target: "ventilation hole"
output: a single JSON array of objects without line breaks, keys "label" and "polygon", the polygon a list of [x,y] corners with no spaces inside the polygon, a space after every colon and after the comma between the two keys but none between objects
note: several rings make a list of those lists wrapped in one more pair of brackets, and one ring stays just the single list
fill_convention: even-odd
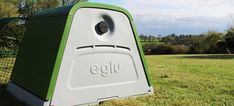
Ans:
[{"label": "ventilation hole", "polygon": [[83,46],[81,47],[77,47],[77,49],[81,49],[88,48],[93,48],[93,46]]},{"label": "ventilation hole", "polygon": [[110,47],[114,48],[116,46],[112,45],[95,45],[95,47]]},{"label": "ventilation hole", "polygon": [[130,48],[122,46],[116,46],[117,48],[126,49],[130,51]]},{"label": "ventilation hole", "polygon": [[101,47],[99,48],[104,47],[113,48],[117,48],[124,49],[130,51],[130,49],[131,48],[122,46],[108,45],[96,45],[92,46],[87,46],[77,47],[77,49],[81,49],[90,48],[95,48],[93,47],[97,48]]}]

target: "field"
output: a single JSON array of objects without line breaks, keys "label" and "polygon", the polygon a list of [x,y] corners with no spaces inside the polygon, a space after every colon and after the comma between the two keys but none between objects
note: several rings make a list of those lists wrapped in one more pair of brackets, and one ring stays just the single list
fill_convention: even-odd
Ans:
[{"label": "field", "polygon": [[[146,56],[147,61],[155,93],[150,96],[145,96],[133,98],[117,100],[108,101],[101,104],[103,106],[156,106],[160,105],[165,106],[165,105],[182,106],[189,106],[187,105],[196,106],[234,106],[234,55],[157,55],[155,56]],[[17,101],[4,91],[0,89],[0,105],[7,104],[15,105],[20,103]]]},{"label": "field", "polygon": [[129,106],[154,106],[163,105],[163,106],[167,105],[172,106],[170,105],[177,106],[186,106],[190,105],[195,106],[205,106],[209,105],[214,106],[214,105],[219,106],[234,106],[234,55],[159,55],[157,56],[146,56],[147,61],[155,92],[155,94],[151,96],[141,97],[131,99],[114,101],[109,102],[102,104],[107,106],[111,105],[116,106],[122,105]]}]

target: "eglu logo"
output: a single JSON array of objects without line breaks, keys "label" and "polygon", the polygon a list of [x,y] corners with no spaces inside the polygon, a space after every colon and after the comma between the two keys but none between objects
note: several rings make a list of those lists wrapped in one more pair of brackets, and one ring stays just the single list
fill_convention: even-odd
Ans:
[{"label": "eglu logo", "polygon": [[106,77],[110,74],[117,74],[119,72],[120,68],[120,64],[115,64],[111,62],[103,64],[95,64],[90,66],[90,73],[94,75],[101,75],[102,77]]}]

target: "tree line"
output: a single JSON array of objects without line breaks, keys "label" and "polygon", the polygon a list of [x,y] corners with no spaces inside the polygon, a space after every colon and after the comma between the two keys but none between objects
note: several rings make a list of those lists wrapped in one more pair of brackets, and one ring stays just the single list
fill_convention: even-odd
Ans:
[{"label": "tree line", "polygon": [[0,0],[0,57],[5,57],[9,56],[14,55],[17,53],[18,48],[21,44],[23,37],[24,34],[26,30],[26,27],[32,15],[39,11],[52,8],[68,5],[77,3],[78,2],[84,2],[88,0]]},{"label": "tree line", "polygon": [[21,39],[24,34],[24,33],[26,26],[30,19],[33,14],[41,10],[43,10],[58,7],[70,4],[74,4],[78,2],[84,2],[89,0],[0,0],[0,46],[7,45],[6,43],[10,41],[7,41],[7,39],[11,39],[13,38],[18,40],[22,40]]},{"label": "tree line", "polygon": [[218,32],[214,31],[210,31],[204,34],[200,34],[196,35],[191,34],[185,35],[187,34],[175,35],[177,34],[172,34],[162,37],[162,35],[156,36],[148,35],[140,35],[140,39],[143,45],[144,52],[147,54],[200,54],[204,53],[209,54],[218,54],[216,53],[229,54],[234,53],[234,27],[231,27],[227,29],[225,33]]},{"label": "tree line", "polygon": [[0,0],[0,18],[13,17],[23,17],[30,16],[34,13],[41,10],[57,7],[67,5],[74,4],[78,2],[85,2],[89,0]]}]

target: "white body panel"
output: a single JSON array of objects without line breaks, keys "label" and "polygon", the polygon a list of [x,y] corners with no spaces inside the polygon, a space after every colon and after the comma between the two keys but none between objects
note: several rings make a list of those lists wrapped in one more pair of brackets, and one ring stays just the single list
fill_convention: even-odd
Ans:
[{"label": "white body panel", "polygon": [[[88,8],[82,8],[77,11],[74,16],[64,53],[58,77],[53,97],[51,101],[51,105],[60,106],[82,105],[85,104],[98,102],[109,99],[116,98],[122,98],[130,96],[134,96],[149,93],[151,89],[148,84],[140,57],[139,53],[128,17],[124,14],[119,12],[109,10]],[[106,33],[102,35],[97,34],[95,30],[95,25],[103,20],[107,21],[112,28]]]}]

